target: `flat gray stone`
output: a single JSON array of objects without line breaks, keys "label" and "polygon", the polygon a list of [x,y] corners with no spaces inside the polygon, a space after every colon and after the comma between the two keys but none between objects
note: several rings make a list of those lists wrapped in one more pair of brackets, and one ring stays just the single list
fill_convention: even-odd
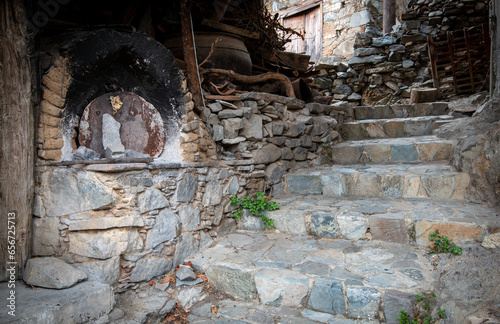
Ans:
[{"label": "flat gray stone", "polygon": [[238,137],[239,130],[243,128],[243,120],[240,118],[228,118],[230,119],[225,119],[221,121],[221,125],[223,126],[224,130],[224,139],[233,139],[237,137]]},{"label": "flat gray stone", "polygon": [[238,193],[238,191],[240,187],[239,183],[238,178],[237,176],[232,176],[229,181],[224,187],[223,191],[223,195],[227,195],[232,196]]},{"label": "flat gray stone", "polygon": [[314,282],[308,304],[312,308],[319,311],[334,314],[345,314],[346,312],[342,281],[333,278],[317,277]]},{"label": "flat gray stone", "polygon": [[186,233],[181,235],[175,249],[174,258],[174,266],[176,266],[183,263],[186,258],[195,254],[199,249],[199,242],[194,238],[192,234]]},{"label": "flat gray stone", "polygon": [[309,280],[307,276],[285,269],[263,269],[255,274],[254,278],[255,284],[261,304],[270,305],[278,307],[285,306],[295,307],[299,305],[308,292]]},{"label": "flat gray stone", "polygon": [[416,148],[413,144],[402,144],[400,145],[391,145],[391,161],[394,162],[414,162],[418,160],[418,152]]},{"label": "flat gray stone", "polygon": [[288,174],[286,177],[287,182],[286,189],[289,194],[322,194],[322,184],[320,175],[300,175]]},{"label": "flat gray stone", "polygon": [[297,235],[307,235],[307,230],[305,220],[305,212],[300,211],[282,210],[278,210],[274,211],[268,212],[268,217],[274,219],[274,224],[275,228],[282,232]]},{"label": "flat gray stone", "polygon": [[198,177],[189,173],[186,174],[186,175],[178,184],[175,195],[176,196],[176,200],[180,202],[187,202],[191,201],[197,189]]},{"label": "flat gray stone", "polygon": [[415,299],[414,294],[409,293],[395,290],[387,289],[383,296],[384,307],[383,308],[384,316],[387,323],[397,323],[400,316],[399,312],[402,311],[406,312],[408,314],[412,314],[413,308],[415,303]]},{"label": "flat gray stone", "polygon": [[89,210],[100,209],[113,203],[113,198],[112,189],[105,186],[97,179],[93,173],[89,172],[76,171],[67,169],[56,169],[51,173],[45,174],[44,179],[43,183],[41,187],[43,193],[43,205],[45,209],[45,214],[41,216],[55,217],[78,213]]},{"label": "flat gray stone", "polygon": [[[114,304],[114,296],[112,287],[108,285],[93,281],[83,282],[67,289],[59,290],[41,288],[33,289],[29,286],[25,285],[22,281],[16,281],[16,315],[14,319],[7,311],[0,312],[0,323],[81,323],[85,321],[89,323],[104,323]],[[7,296],[10,289],[6,283],[0,286],[0,296]]]},{"label": "flat gray stone", "polygon": [[369,55],[371,56],[359,57],[354,57],[350,58],[348,62],[350,65],[367,64],[376,64],[381,63],[387,60],[387,57],[383,55]]},{"label": "flat gray stone", "polygon": [[369,280],[367,284],[371,286],[387,288],[389,287],[394,288],[410,288],[416,286],[417,282],[414,281],[407,277],[401,275],[395,274],[380,273]]},{"label": "flat gray stone", "polygon": [[107,259],[114,256],[118,256],[122,254],[139,251],[143,248],[143,241],[138,232],[137,229],[110,229],[97,232],[89,232],[85,231],[79,232],[70,232],[69,237],[70,239],[69,252],[79,255],[99,259]]},{"label": "flat gray stone", "polygon": [[193,281],[197,279],[198,278],[195,274],[192,268],[188,266],[183,265],[179,265],[179,267],[176,271],[176,276],[179,280],[184,281]]},{"label": "flat gray stone", "polygon": [[231,118],[242,117],[243,115],[243,110],[241,109],[224,109],[219,112],[218,113],[219,118],[222,119],[227,119]]},{"label": "flat gray stone", "polygon": [[222,141],[224,138],[224,127],[220,125],[217,124],[212,126],[212,137],[214,141],[219,142],[217,141]]},{"label": "flat gray stone", "polygon": [[167,259],[163,258],[141,258],[136,264],[134,268],[131,273],[130,282],[137,282],[148,281],[153,278],[164,274],[171,270],[172,266],[172,260]]},{"label": "flat gray stone", "polygon": [[124,157],[127,158],[149,158],[150,156],[150,155],[143,153],[128,149],[125,149],[124,152]]},{"label": "flat gray stone", "polygon": [[269,164],[276,161],[281,158],[281,150],[280,148],[273,144],[268,144],[264,146],[259,150],[255,150],[251,151],[252,156],[253,154],[254,163],[257,164]]},{"label": "flat gray stone", "polygon": [[381,37],[375,38],[372,41],[372,46],[378,47],[389,46],[395,44],[397,40],[395,37],[386,35]]},{"label": "flat gray stone", "polygon": [[72,160],[78,161],[79,160],[98,160],[102,158],[101,154],[88,148],[84,146],[79,146],[78,148],[73,154]]},{"label": "flat gray stone", "polygon": [[263,137],[263,132],[262,127],[263,129],[262,119],[259,115],[255,114],[252,114],[248,119],[244,119],[243,122],[243,127],[241,131],[240,132],[240,136],[242,136],[248,139],[253,140],[261,140]]},{"label": "flat gray stone", "polygon": [[242,228],[246,230],[259,231],[264,231],[265,229],[263,222],[261,218],[261,217],[250,215],[250,213],[248,209],[243,209],[243,214],[240,219],[240,224]]},{"label": "flat gray stone", "polygon": [[188,231],[192,231],[196,229],[199,225],[200,223],[200,211],[198,208],[194,209],[193,205],[190,204],[180,209],[179,214],[183,230]]},{"label": "flat gray stone", "polygon": [[338,224],[333,213],[323,212],[315,212],[311,214],[311,228],[316,235],[321,237],[325,237],[335,239],[340,237],[340,229]]},{"label": "flat gray stone", "polygon": [[212,265],[206,271],[206,276],[210,283],[214,285],[218,290],[226,292],[235,297],[250,300],[257,298],[257,293],[255,285],[252,279],[252,274],[249,270],[229,265]]},{"label": "flat gray stone", "polygon": [[356,213],[352,213],[348,215],[341,215],[337,216],[337,220],[343,237],[354,240],[360,239],[364,237],[367,229],[367,223],[365,217],[361,214]]},{"label": "flat gray stone", "polygon": [[23,280],[29,285],[46,288],[57,289],[62,289],[71,287],[80,282],[87,279],[87,277],[84,272],[76,269],[70,265],[59,259],[51,257],[28,259],[23,276]]},{"label": "flat gray stone", "polygon": [[349,317],[354,317],[364,319],[374,319],[378,311],[381,300],[381,294],[377,290],[373,288],[361,287],[346,287],[346,294],[348,302],[347,307],[347,313]]},{"label": "flat gray stone", "polygon": [[311,261],[306,261],[302,263],[297,265],[295,265],[292,269],[292,270],[300,272],[300,273],[317,275],[322,276],[328,276],[330,272],[330,268],[328,264]]},{"label": "flat gray stone", "polygon": [[102,217],[98,218],[86,219],[71,220],[69,226],[69,231],[94,230],[98,230],[114,228],[131,227],[144,227],[144,222],[143,218],[137,215],[137,216],[110,217]]},{"label": "flat gray stone", "polygon": [[222,186],[220,185],[219,181],[215,180],[210,180],[206,186],[202,201],[204,205],[206,207],[220,204],[222,200],[223,190]]},{"label": "flat gray stone", "polygon": [[305,123],[300,123],[302,122],[296,123],[292,123],[288,122],[286,126],[286,130],[284,134],[282,135],[289,137],[297,137],[303,134],[306,129],[306,127]]},{"label": "flat gray stone", "polygon": [[161,191],[153,188],[149,188],[139,195],[138,202],[139,211],[141,214],[150,211],[163,208],[169,206],[169,203]]},{"label": "flat gray stone", "polygon": [[178,294],[177,299],[182,306],[183,307],[187,309],[190,308],[196,303],[202,299],[203,292],[203,288],[201,287],[191,287],[191,288],[180,290],[179,295]]},{"label": "flat gray stone", "polygon": [[[102,117],[102,143],[105,150],[110,147],[114,146],[118,147],[123,145],[120,136],[120,132],[121,124],[114,119],[110,114],[105,113]],[[124,153],[124,147],[123,150]]]},{"label": "flat gray stone", "polygon": [[308,309],[304,309],[301,313],[302,316],[306,318],[317,322],[326,323],[336,323],[338,322],[334,322],[334,317],[333,315],[319,312],[316,312]]},{"label": "flat gray stone", "polygon": [[160,244],[171,240],[178,236],[179,228],[179,221],[174,213],[169,209],[163,209],[155,218],[155,225],[151,228],[147,234],[146,243],[146,249],[152,249]]},{"label": "flat gray stone", "polygon": [[60,249],[61,245],[59,231],[58,226],[61,224],[58,218],[45,217],[41,218],[37,218],[33,219],[33,256],[49,256],[56,255]]},{"label": "flat gray stone", "polygon": [[119,279],[120,275],[120,257],[116,256],[104,261],[96,261],[80,263],[74,263],[72,266],[86,274],[89,280],[94,280],[104,284],[113,285],[117,283]]}]

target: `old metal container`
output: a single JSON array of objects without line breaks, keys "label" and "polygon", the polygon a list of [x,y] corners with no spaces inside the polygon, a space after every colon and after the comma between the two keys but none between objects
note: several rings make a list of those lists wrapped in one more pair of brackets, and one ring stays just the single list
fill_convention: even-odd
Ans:
[{"label": "old metal container", "polygon": [[[209,55],[213,44],[217,39],[221,39],[215,45],[214,50],[205,64],[201,68],[219,68],[234,71],[241,74],[250,75],[252,68],[252,62],[248,51],[244,43],[243,39],[234,35],[224,33],[206,32],[197,32],[195,35],[195,42],[198,64],[202,63]],[[164,44],[173,54],[177,58],[183,60],[184,56],[181,35],[175,35],[165,41]]]}]

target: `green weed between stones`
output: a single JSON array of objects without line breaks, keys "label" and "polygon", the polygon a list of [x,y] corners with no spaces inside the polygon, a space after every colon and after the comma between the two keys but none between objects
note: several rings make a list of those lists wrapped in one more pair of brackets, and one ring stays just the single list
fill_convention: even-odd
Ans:
[{"label": "green weed between stones", "polygon": [[403,324],[427,324],[440,323],[442,319],[447,318],[446,311],[440,308],[436,308],[436,303],[434,298],[436,297],[435,292],[430,292],[432,293],[427,293],[422,296],[417,294],[415,297],[416,302],[411,316],[407,313],[403,311],[399,312],[400,316],[398,319],[398,323]]},{"label": "green weed between stones", "polygon": [[429,234],[429,239],[433,242],[430,247],[430,253],[450,253],[454,255],[461,255],[463,249],[457,246],[446,236],[440,236],[438,229],[434,232]]},{"label": "green weed between stones", "polygon": [[258,217],[262,219],[264,226],[270,229],[274,227],[274,219],[268,218],[263,212],[267,210],[269,211],[278,210],[279,208],[278,204],[272,201],[262,192],[257,192],[256,197],[249,196],[244,198],[240,199],[235,195],[231,198],[231,205],[237,205],[238,209],[232,214],[239,220],[243,213],[243,209],[248,209],[250,214],[250,215]]}]

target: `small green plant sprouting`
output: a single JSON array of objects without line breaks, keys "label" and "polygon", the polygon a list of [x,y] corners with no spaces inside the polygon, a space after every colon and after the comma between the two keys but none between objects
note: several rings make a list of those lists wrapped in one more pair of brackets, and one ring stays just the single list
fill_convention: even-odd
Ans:
[{"label": "small green plant sprouting", "polygon": [[[447,317],[444,310],[440,308],[435,309],[435,303],[432,298],[436,297],[435,292],[426,293],[422,296],[417,294],[415,297],[416,303],[412,312],[413,317],[407,313],[403,311],[398,312],[400,316],[398,319],[398,323],[403,324],[431,324],[440,322],[440,319],[443,319]],[[433,311],[432,310],[433,308],[439,318],[433,318],[432,315]]]},{"label": "small green plant sprouting", "polygon": [[457,246],[446,236],[441,236],[438,229],[436,231],[429,234],[429,239],[433,242],[430,247],[430,253],[450,253],[454,255],[462,255],[462,248]]},{"label": "small green plant sprouting", "polygon": [[248,209],[251,216],[252,215],[261,218],[263,222],[264,226],[270,229],[274,227],[274,219],[268,218],[263,212],[266,210],[271,211],[280,209],[277,203],[272,201],[268,198],[267,198],[263,192],[257,192],[256,197],[249,196],[244,198],[240,199],[235,195],[231,198],[231,205],[237,205],[238,209],[232,214],[239,220],[243,213],[243,209]]}]

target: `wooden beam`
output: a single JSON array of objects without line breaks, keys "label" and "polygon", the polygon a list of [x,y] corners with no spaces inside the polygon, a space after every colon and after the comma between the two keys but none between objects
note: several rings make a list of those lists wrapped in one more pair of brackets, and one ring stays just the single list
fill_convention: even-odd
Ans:
[{"label": "wooden beam", "polygon": [[35,89],[38,85],[36,81],[37,69],[36,54],[29,50],[34,41],[28,32],[28,18],[27,11],[24,5],[25,1],[7,0],[0,2],[0,42],[2,46],[0,53],[0,117],[0,219],[0,281],[22,278],[26,262],[30,257],[32,242],[32,205],[34,194],[34,139],[35,135],[34,114]]},{"label": "wooden beam", "polygon": [[310,0],[306,2],[305,3],[288,8],[277,11],[277,14],[278,12],[280,18],[285,18],[289,16],[293,16],[294,15],[310,9],[320,5],[322,1],[323,0]]},{"label": "wooden beam", "polygon": [[195,48],[191,18],[191,11],[187,3],[188,0],[181,0],[181,29],[183,46],[184,60],[186,67],[186,74],[188,85],[193,97],[197,111],[200,112],[204,106],[198,72],[198,66],[195,53]]},{"label": "wooden beam", "polygon": [[223,31],[235,34],[241,36],[253,39],[260,39],[260,34],[256,32],[251,32],[244,29],[239,28],[212,20],[206,19],[205,18],[202,20],[202,24],[206,26],[210,27]]},{"label": "wooden beam", "polygon": [[395,24],[396,20],[396,11],[395,0],[383,0],[383,33],[386,34],[391,32],[392,30],[392,26]]}]

